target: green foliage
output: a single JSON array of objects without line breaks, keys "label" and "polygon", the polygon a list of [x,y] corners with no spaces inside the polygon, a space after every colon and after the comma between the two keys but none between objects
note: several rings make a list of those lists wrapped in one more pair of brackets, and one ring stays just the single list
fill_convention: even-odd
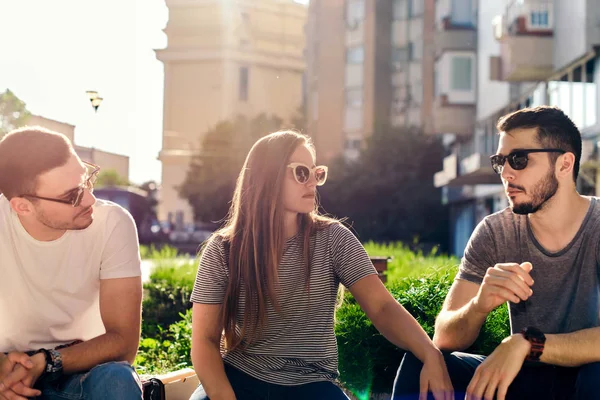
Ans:
[{"label": "green foliage", "polygon": [[[173,247],[165,246],[159,249],[154,247],[142,247],[143,259],[151,258],[158,266],[153,271],[147,284],[143,315],[143,338],[136,362],[138,370],[142,373],[162,373],[190,365],[191,317],[189,298],[193,285],[198,263],[192,259],[176,259],[177,252]],[[342,304],[336,313],[335,331],[338,343],[340,380],[343,385],[361,398],[367,398],[372,393],[389,393],[396,372],[404,352],[386,340],[376,329],[360,308],[350,293],[346,293]],[[401,243],[378,244],[370,242],[365,245],[369,256],[385,256],[392,257],[389,263],[386,286],[390,292],[417,320],[429,335],[433,336],[435,319],[457,272],[458,259],[441,255],[434,251],[425,256],[421,251],[413,251]],[[507,306],[503,306],[491,312],[476,342],[466,351],[487,355],[509,334]]]},{"label": "green foliage", "polygon": [[138,373],[143,374],[161,374],[180,369],[192,366],[191,359],[191,339],[192,335],[191,322],[191,309],[184,314],[180,315],[181,320],[169,326],[168,331],[160,331],[156,338],[146,338],[141,340],[138,353],[135,360],[135,366]]},{"label": "green foliage", "polygon": [[0,138],[11,131],[22,126],[26,125],[28,120],[31,115],[29,111],[26,108],[26,104],[17,97],[13,92],[8,89],[4,93],[0,93]]},{"label": "green foliage", "polygon": [[[344,386],[356,394],[389,392],[396,372],[404,352],[386,340],[367,318],[351,295],[347,294],[342,305],[336,315],[336,335],[338,342],[340,378]],[[432,273],[421,277],[408,277],[388,285],[388,289],[394,297],[419,323],[431,338],[433,337],[435,321],[455,274],[454,268],[440,269],[435,268]],[[501,306],[489,315],[478,339],[467,352],[488,355],[509,333],[507,306]]]},{"label": "green foliage", "polygon": [[129,181],[125,178],[121,177],[116,170],[112,169],[108,169],[106,170],[101,170],[97,178],[95,186],[98,187],[121,186],[125,186],[129,185]]},{"label": "green foliage", "polygon": [[204,134],[200,147],[202,151],[193,157],[184,182],[179,188],[180,195],[188,200],[194,211],[195,219],[199,221],[218,221],[224,218],[227,214],[238,174],[251,147],[259,138],[283,128],[283,121],[277,117],[262,114],[253,119],[239,117],[233,120],[221,122]]},{"label": "green foliage", "polygon": [[144,289],[142,335],[145,336],[152,336],[157,335],[160,331],[160,327],[167,327],[179,320],[180,314],[184,313],[191,308],[190,298],[196,274],[197,266],[193,260],[187,260],[182,263],[169,265],[166,261],[154,268],[150,276],[150,281],[144,284]]},{"label": "green foliage", "polygon": [[433,186],[433,175],[443,168],[442,163],[444,152],[441,140],[424,135],[419,129],[404,129],[384,127],[376,131],[368,140],[357,161],[347,162],[341,159],[330,165],[330,177],[326,185],[319,189],[321,201],[324,210],[333,215],[349,218],[362,241],[373,240],[381,242],[398,241],[411,244],[416,236],[422,244],[447,244],[448,212],[441,202],[441,191]]}]

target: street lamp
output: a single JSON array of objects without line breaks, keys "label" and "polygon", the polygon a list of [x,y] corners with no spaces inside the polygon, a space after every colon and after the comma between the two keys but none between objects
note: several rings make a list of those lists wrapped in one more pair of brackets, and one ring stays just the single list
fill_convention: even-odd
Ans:
[{"label": "street lamp", "polygon": [[95,111],[96,112],[103,100],[103,98],[99,96],[97,91],[86,91],[86,95],[87,94],[92,105]]}]

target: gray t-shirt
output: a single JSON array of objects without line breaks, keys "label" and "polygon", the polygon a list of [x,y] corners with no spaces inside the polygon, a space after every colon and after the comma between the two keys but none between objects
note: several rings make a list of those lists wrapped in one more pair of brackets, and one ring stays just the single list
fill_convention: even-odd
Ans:
[{"label": "gray t-shirt", "polygon": [[456,278],[480,284],[488,268],[498,263],[520,263],[528,261],[532,263],[533,269],[530,274],[534,280],[533,295],[527,300],[516,304],[510,303],[510,313],[511,332],[516,333],[526,326],[534,326],[546,333],[567,333],[583,329],[599,326],[600,236],[600,206],[597,198],[591,198],[589,209],[579,230],[573,239],[564,249],[553,253],[544,249],[534,236],[527,217],[515,214],[508,208],[485,218],[476,228],[469,241]]},{"label": "gray t-shirt", "polygon": [[[334,332],[334,314],[339,284],[349,287],[364,277],[377,273],[364,248],[355,236],[341,224],[336,223],[319,231],[313,236],[314,250],[311,267],[310,292],[305,291],[303,257],[299,235],[288,240],[285,245],[283,257],[279,266],[280,301],[281,315],[268,303],[266,327],[261,338],[244,350],[236,350],[225,354],[224,361],[252,376],[267,382],[283,385],[295,385],[319,381],[335,380],[338,375],[338,357],[336,339]],[[216,236],[207,245],[202,254],[194,288],[191,297],[191,302],[207,304],[222,304],[225,296],[229,273],[226,261],[225,246],[221,237]],[[244,292],[242,288],[237,318],[238,328],[242,324],[244,305]]]}]

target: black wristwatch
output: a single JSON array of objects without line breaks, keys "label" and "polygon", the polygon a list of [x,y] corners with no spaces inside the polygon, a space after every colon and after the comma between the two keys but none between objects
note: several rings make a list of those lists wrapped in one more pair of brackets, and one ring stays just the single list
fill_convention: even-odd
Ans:
[{"label": "black wristwatch", "polygon": [[35,353],[44,353],[46,362],[46,365],[42,374],[38,380],[46,382],[51,382],[56,380],[62,376],[63,372],[63,367],[61,354],[57,351],[53,349],[40,349]]},{"label": "black wristwatch", "polygon": [[525,339],[529,341],[531,345],[531,348],[526,360],[539,362],[545,346],[546,338],[543,332],[538,329],[534,327],[525,327],[521,332]]}]

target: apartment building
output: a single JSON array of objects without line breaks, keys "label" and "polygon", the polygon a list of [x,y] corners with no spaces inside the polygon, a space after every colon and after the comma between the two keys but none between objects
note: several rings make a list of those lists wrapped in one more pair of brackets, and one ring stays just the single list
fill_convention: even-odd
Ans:
[{"label": "apartment building", "polygon": [[541,105],[558,106],[570,116],[583,134],[583,153],[578,189],[585,194],[599,194],[600,183],[594,162],[597,158],[600,108],[599,103],[600,56],[596,48],[600,43],[600,29],[596,22],[600,16],[596,0],[529,0],[491,1],[481,0],[478,7],[478,86],[476,102],[476,122],[470,134],[454,139],[444,163],[444,169],[435,176],[435,185],[443,188],[443,201],[451,206],[451,249],[456,254],[461,256],[468,239],[477,223],[484,217],[507,206],[500,179],[490,168],[489,156],[496,152],[498,137],[495,127],[498,118],[507,113],[526,107]]},{"label": "apartment building", "polygon": [[162,188],[158,219],[174,223],[180,228],[195,221],[187,201],[179,197],[177,187],[185,178],[191,157],[201,150],[201,136],[219,122],[240,115],[252,117],[264,112],[289,121],[301,106],[304,98],[303,83],[305,68],[304,54],[305,44],[304,32],[307,15],[307,7],[292,0],[165,0],[169,10],[169,19],[164,30],[168,39],[168,47],[156,51],[156,56],[164,65],[164,105],[163,142],[159,157],[162,164]]}]

